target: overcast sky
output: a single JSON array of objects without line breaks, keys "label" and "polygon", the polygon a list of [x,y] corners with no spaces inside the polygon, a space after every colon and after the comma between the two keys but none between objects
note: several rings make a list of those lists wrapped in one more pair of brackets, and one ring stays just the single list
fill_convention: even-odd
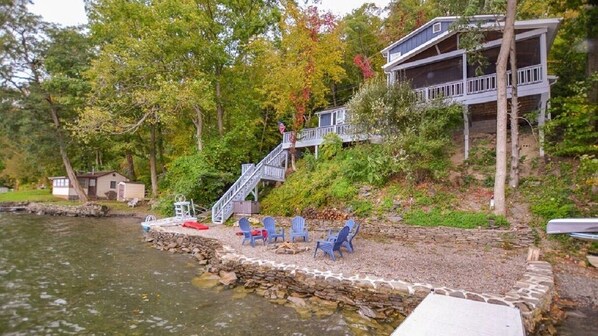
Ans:
[{"label": "overcast sky", "polygon": [[[65,26],[84,24],[87,20],[84,9],[83,0],[34,0],[34,4],[30,6],[30,10],[34,13],[40,15],[47,21],[61,24]],[[335,14],[342,16],[361,6],[363,3],[374,2],[377,6],[382,7],[386,6],[390,0],[372,0],[368,1],[360,0],[322,0],[320,5],[318,5],[321,9],[330,10]]]}]

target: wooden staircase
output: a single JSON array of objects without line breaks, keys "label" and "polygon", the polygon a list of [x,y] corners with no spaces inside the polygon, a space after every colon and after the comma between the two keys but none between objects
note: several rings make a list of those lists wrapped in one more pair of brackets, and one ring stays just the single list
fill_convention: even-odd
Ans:
[{"label": "wooden staircase", "polygon": [[233,213],[233,202],[242,201],[253,191],[261,180],[280,181],[285,181],[286,165],[288,153],[283,147],[281,143],[273,150],[260,162],[256,165],[252,164],[243,165],[241,175],[237,180],[215,204],[212,208],[212,223],[223,224]]}]

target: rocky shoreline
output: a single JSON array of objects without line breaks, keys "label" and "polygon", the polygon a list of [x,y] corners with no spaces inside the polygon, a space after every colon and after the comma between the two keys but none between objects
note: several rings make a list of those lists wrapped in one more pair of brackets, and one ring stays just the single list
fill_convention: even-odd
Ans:
[{"label": "rocky shoreline", "polygon": [[349,308],[366,318],[376,321],[400,320],[406,316],[432,291],[439,295],[446,295],[490,303],[515,307],[521,310],[526,330],[531,333],[541,325],[550,308],[554,293],[554,280],[550,263],[539,261],[529,261],[522,277],[504,295],[496,294],[478,293],[444,287],[438,287],[424,283],[411,283],[400,280],[392,280],[366,275],[355,275],[327,270],[308,268],[302,265],[288,264],[245,256],[217,239],[196,235],[170,231],[164,228],[150,230],[145,239],[158,249],[175,253],[187,253],[192,255],[209,271],[197,279],[197,283],[221,284],[228,288],[242,287],[242,290],[252,292],[278,303],[303,306],[306,300],[325,301],[337,308]]},{"label": "rocky shoreline", "polygon": [[26,213],[40,215],[60,216],[77,217],[107,217],[110,209],[106,206],[91,202],[76,206],[33,202],[2,202],[0,205],[0,212],[22,213]]}]

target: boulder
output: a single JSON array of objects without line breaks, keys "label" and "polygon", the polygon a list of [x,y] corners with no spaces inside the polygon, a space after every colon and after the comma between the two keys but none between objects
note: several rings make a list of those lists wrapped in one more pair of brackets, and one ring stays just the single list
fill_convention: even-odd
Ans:
[{"label": "boulder", "polygon": [[220,279],[220,283],[226,286],[233,285],[235,284],[238,278],[237,277],[235,273],[236,272],[232,272],[220,271],[219,273]]},{"label": "boulder", "polygon": [[304,307],[308,305],[307,304],[302,298],[290,296],[286,298],[288,299],[287,300],[296,306],[300,307]]}]

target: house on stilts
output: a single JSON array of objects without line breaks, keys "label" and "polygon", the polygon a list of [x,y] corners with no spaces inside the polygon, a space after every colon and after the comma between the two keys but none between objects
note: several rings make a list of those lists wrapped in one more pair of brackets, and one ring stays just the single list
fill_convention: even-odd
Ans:
[{"label": "house on stilts", "polygon": [[[382,67],[390,84],[402,80],[409,80],[421,101],[440,98],[459,103],[463,106],[464,122],[463,126],[464,148],[464,158],[469,156],[470,132],[485,132],[494,133],[496,129],[496,111],[497,89],[496,62],[502,41],[504,17],[495,15],[479,15],[468,18],[466,23],[460,22],[460,17],[437,17],[382,50],[387,63]],[[343,106],[318,112],[319,123],[317,128],[304,129],[296,134],[285,132],[281,143],[258,164],[243,165],[241,176],[212,208],[212,222],[222,223],[231,217],[234,201],[243,201],[251,193],[257,201],[257,187],[260,180],[284,181],[288,155],[287,151],[292,145],[292,136],[296,137],[295,148],[314,147],[317,156],[319,146],[324,142],[324,135],[335,132],[344,142],[360,141],[368,138],[352,131],[349,112]],[[517,79],[520,114],[537,111],[537,123],[541,132],[547,116],[547,108],[550,95],[550,85],[556,81],[555,77],[548,75],[547,56],[560,23],[559,18],[515,21],[515,32],[517,59]],[[468,28],[475,28],[484,36],[479,50],[487,61],[484,67],[469,64],[467,52],[459,41]],[[544,135],[540,132],[540,156],[543,156],[542,145]],[[511,93],[511,80],[509,75],[508,84],[508,97]]]}]

